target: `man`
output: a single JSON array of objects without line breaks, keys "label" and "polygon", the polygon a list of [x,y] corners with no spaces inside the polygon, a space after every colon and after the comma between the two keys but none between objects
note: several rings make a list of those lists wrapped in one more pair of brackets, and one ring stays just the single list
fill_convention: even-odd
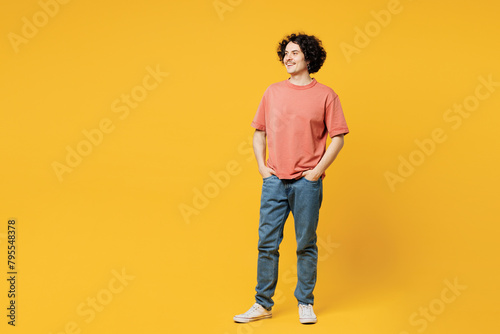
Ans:
[{"label": "man", "polygon": [[[286,80],[270,85],[265,92],[252,123],[255,130],[253,141],[253,146],[259,172],[263,179],[259,224],[258,263],[255,303],[248,311],[233,318],[235,322],[247,322],[271,317],[271,312],[278,274],[279,246],[283,237],[283,227],[291,210],[294,217],[297,246],[297,270],[298,280],[294,295],[298,302],[300,323],[316,323],[317,318],[313,310],[314,299],[313,292],[316,282],[318,253],[316,232],[322,197],[322,184],[326,169],[333,163],[344,143],[344,136],[349,132],[337,94],[330,88],[316,81],[310,74],[315,73],[320,69],[326,58],[326,53],[317,37],[300,33],[290,35],[281,41],[277,50],[279,59],[285,66],[290,77]],[[325,149],[328,134],[332,139],[330,145]],[[269,157],[266,164],[266,138]]]}]

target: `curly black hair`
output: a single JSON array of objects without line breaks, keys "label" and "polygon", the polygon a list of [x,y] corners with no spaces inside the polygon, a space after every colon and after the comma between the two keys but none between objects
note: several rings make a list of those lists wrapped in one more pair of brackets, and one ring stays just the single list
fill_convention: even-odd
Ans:
[{"label": "curly black hair", "polygon": [[298,34],[293,33],[287,36],[278,44],[277,51],[279,60],[283,65],[283,60],[285,56],[285,51],[289,41],[299,45],[300,48],[304,55],[306,61],[309,61],[308,68],[308,72],[311,74],[318,72],[322,66],[326,58],[326,52],[323,47],[321,41],[316,37],[312,35],[307,35],[302,32],[296,33]]}]

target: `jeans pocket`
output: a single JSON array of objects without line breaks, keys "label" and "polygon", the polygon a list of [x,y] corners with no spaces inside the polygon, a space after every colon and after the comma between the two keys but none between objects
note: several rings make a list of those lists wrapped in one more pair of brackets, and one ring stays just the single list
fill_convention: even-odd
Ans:
[{"label": "jeans pocket", "polygon": [[269,177],[263,178],[263,182],[264,181],[268,180],[274,176],[274,175],[271,174]]},{"label": "jeans pocket", "polygon": [[301,177],[307,182],[313,184],[319,184],[321,180],[321,178],[319,178],[319,179],[315,181],[311,181],[307,179],[306,179],[305,175],[304,177]]}]

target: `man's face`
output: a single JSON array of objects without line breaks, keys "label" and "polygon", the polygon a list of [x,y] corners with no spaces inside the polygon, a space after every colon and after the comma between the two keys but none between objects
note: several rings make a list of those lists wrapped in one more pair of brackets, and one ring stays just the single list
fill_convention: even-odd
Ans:
[{"label": "man's face", "polygon": [[289,42],[285,50],[285,55],[283,59],[284,64],[289,74],[299,74],[302,72],[308,73],[307,66],[304,55],[299,46],[299,45],[292,42]]}]

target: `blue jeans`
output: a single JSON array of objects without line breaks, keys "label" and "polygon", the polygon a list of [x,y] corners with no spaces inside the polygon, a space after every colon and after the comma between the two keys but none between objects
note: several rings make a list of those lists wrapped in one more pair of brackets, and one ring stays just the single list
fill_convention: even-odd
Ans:
[{"label": "blue jeans", "polygon": [[316,229],[318,224],[319,212],[322,200],[322,180],[310,181],[303,177],[295,180],[283,180],[273,175],[264,179],[262,189],[259,226],[257,283],[255,301],[270,311],[274,303],[272,299],[274,294],[278,277],[279,246],[283,238],[283,227],[291,210],[294,218],[297,247],[297,272],[298,280],[294,294],[299,304],[314,304],[313,291],[316,283],[318,254]]}]

